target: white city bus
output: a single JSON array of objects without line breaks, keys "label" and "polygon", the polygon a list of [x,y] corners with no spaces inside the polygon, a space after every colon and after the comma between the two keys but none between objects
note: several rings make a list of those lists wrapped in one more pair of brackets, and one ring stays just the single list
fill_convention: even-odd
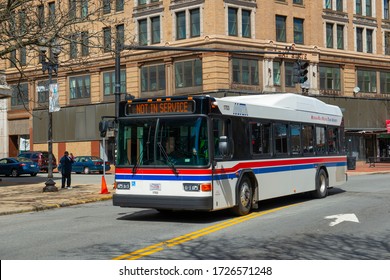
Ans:
[{"label": "white city bus", "polygon": [[346,181],[346,156],[344,150],[344,141],[343,118],[341,110],[336,106],[326,104],[318,99],[289,93],[280,93],[217,98],[206,96],[178,97],[167,97],[151,99],[135,99],[121,102],[118,120],[116,176],[116,191],[113,197],[113,205],[122,207],[153,208],[161,211],[172,210],[193,210],[212,211],[229,208],[239,215],[246,215],[255,207],[259,201],[298,193],[311,192],[314,197],[321,198],[326,196],[330,187],[342,184]]}]

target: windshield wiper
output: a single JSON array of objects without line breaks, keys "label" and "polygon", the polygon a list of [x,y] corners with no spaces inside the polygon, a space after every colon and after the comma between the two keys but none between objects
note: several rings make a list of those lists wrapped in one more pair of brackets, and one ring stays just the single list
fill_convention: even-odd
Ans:
[{"label": "windshield wiper", "polygon": [[180,174],[179,173],[174,165],[174,164],[170,159],[161,143],[162,142],[157,142],[157,144],[164,157],[171,168],[176,175]]},{"label": "windshield wiper", "polygon": [[133,167],[132,172],[134,174],[135,174],[138,167],[140,163],[141,159],[143,155],[143,151],[142,149],[138,157],[136,162]]}]

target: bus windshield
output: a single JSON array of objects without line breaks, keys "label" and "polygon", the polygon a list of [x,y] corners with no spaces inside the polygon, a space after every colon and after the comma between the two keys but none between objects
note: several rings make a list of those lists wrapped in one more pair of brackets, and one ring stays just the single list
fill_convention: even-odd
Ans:
[{"label": "bus windshield", "polygon": [[176,174],[176,167],[185,166],[204,166],[209,164],[207,119],[205,117],[187,116],[186,117],[176,118],[151,117],[147,118],[134,118],[119,121],[117,166],[132,166],[134,174],[139,166],[158,167],[164,166],[172,168]]}]

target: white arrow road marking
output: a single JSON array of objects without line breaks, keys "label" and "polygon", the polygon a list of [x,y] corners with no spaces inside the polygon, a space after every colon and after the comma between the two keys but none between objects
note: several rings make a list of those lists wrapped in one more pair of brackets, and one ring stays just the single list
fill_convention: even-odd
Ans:
[{"label": "white arrow road marking", "polygon": [[335,221],[331,222],[330,222],[329,226],[334,226],[345,221],[356,222],[356,223],[360,223],[356,215],[354,214],[336,214],[338,215],[334,215],[325,217],[325,219],[335,219]]}]

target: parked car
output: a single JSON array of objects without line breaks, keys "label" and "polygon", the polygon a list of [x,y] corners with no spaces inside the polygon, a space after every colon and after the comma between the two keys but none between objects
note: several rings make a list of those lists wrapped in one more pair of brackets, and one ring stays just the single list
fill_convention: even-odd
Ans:
[{"label": "parked car", "polygon": [[38,165],[34,162],[28,159],[21,157],[7,157],[9,158],[4,158],[0,159],[0,175],[12,176],[16,177],[23,174],[29,174],[32,176],[36,176],[39,171],[40,170]]},{"label": "parked car", "polygon": [[[31,160],[32,161],[37,163],[40,168],[40,171],[44,171],[47,172],[48,170],[49,157],[49,153],[45,151],[28,151],[26,152],[21,152],[18,157],[23,157]],[[52,159],[53,169],[57,168],[57,162],[55,156],[53,155]]]},{"label": "parked car", "polygon": [[[93,172],[98,172],[103,175],[103,159],[93,156],[78,156],[74,158],[74,162],[72,165],[72,172],[74,172],[78,174],[82,173],[89,174]],[[110,169],[110,163],[106,161],[105,167],[105,171],[109,171]],[[61,173],[61,164],[59,164],[58,169]]]}]

